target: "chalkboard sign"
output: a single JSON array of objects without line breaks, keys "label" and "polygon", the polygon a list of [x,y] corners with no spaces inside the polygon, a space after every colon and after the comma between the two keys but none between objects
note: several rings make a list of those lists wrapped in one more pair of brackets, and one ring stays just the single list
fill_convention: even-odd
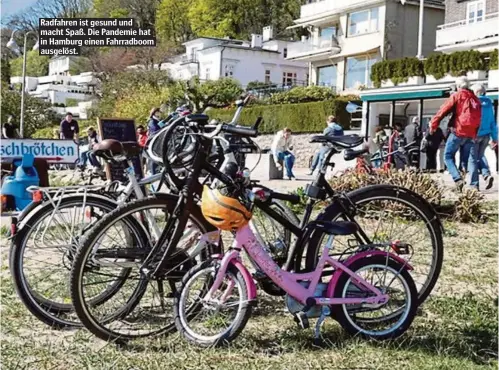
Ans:
[{"label": "chalkboard sign", "polygon": [[[114,139],[123,142],[137,142],[135,123],[133,119],[107,118],[99,118],[98,122],[100,137],[103,139]],[[126,161],[118,164],[114,163],[110,166],[108,163],[106,171],[108,179],[113,180],[126,181],[125,169],[128,167]],[[143,176],[142,156],[134,156],[132,161],[136,175],[141,179]]]}]

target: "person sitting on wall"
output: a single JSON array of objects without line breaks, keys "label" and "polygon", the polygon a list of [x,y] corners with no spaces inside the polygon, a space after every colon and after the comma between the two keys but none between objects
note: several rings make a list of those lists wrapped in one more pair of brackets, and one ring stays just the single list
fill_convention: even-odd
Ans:
[{"label": "person sitting on wall", "polygon": [[[327,125],[323,132],[323,136],[343,136],[344,134],[343,128],[337,123],[336,117],[331,115],[328,118],[326,123]],[[324,159],[330,148],[326,143],[323,143],[320,148],[318,152],[315,153],[311,166],[310,170],[309,175],[313,175],[314,172],[317,167],[322,168],[322,163]]]},{"label": "person sitting on wall", "polygon": [[93,171],[96,172],[101,171],[101,165],[100,163],[92,151],[93,146],[99,142],[100,140],[95,129],[92,127],[87,128],[88,142],[88,150],[81,152],[80,157],[80,162],[77,166],[83,171],[86,167],[87,159],[93,167]]},{"label": "person sitting on wall", "polygon": [[79,126],[76,120],[73,119],[73,117],[72,113],[68,112],[67,111],[65,119],[61,122],[60,127],[60,138],[63,139],[74,140],[78,145],[79,141]]},{"label": "person sitting on wall", "polygon": [[295,160],[295,156],[290,152],[293,148],[292,143],[291,130],[287,127],[282,130],[277,132],[275,136],[272,144],[271,149],[276,165],[279,170],[282,170],[281,161],[286,169],[286,173],[289,180],[296,179],[292,171]]}]

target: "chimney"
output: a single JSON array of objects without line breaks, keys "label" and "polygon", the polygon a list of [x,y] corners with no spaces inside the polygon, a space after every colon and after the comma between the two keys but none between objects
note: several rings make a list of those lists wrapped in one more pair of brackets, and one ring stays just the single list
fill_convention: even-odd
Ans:
[{"label": "chimney", "polygon": [[269,41],[273,39],[273,27],[271,26],[267,26],[263,28],[263,33],[262,31],[263,37],[263,42],[265,42]]},{"label": "chimney", "polygon": [[251,37],[251,47],[254,48],[261,48],[262,46],[262,35],[254,34],[252,34]]}]

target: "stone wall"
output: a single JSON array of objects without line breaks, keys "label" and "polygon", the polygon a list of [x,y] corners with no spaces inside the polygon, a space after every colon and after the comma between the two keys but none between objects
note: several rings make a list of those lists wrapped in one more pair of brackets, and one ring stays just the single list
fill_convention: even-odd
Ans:
[{"label": "stone wall", "polygon": [[[295,167],[300,168],[308,168],[310,159],[314,154],[321,144],[314,143],[310,143],[311,138],[319,133],[313,134],[297,134],[292,136],[293,142],[293,152],[296,156]],[[253,140],[258,144],[262,150],[266,149],[270,149],[274,136],[275,135],[262,135]],[[360,131],[345,131],[345,134],[360,134]]]}]

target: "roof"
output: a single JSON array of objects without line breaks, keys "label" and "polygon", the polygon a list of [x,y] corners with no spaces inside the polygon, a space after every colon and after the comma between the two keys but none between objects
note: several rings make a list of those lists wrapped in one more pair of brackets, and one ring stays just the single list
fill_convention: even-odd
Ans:
[{"label": "roof", "polygon": [[[258,47],[254,47],[230,44],[229,43],[225,44],[223,43],[222,43],[214,45],[208,46],[205,48],[198,50],[201,51],[218,47],[222,47],[229,48],[246,50],[255,51],[260,51],[278,54],[280,54],[280,52],[275,50],[271,50],[263,48]],[[224,41],[228,41],[230,40],[226,40]]]},{"label": "roof", "polygon": [[190,44],[196,41],[204,39],[213,40],[225,41],[226,43],[227,41],[234,42],[238,42],[242,43],[246,41],[242,40],[225,38],[207,37],[198,37],[196,38],[183,43],[182,45]]}]

